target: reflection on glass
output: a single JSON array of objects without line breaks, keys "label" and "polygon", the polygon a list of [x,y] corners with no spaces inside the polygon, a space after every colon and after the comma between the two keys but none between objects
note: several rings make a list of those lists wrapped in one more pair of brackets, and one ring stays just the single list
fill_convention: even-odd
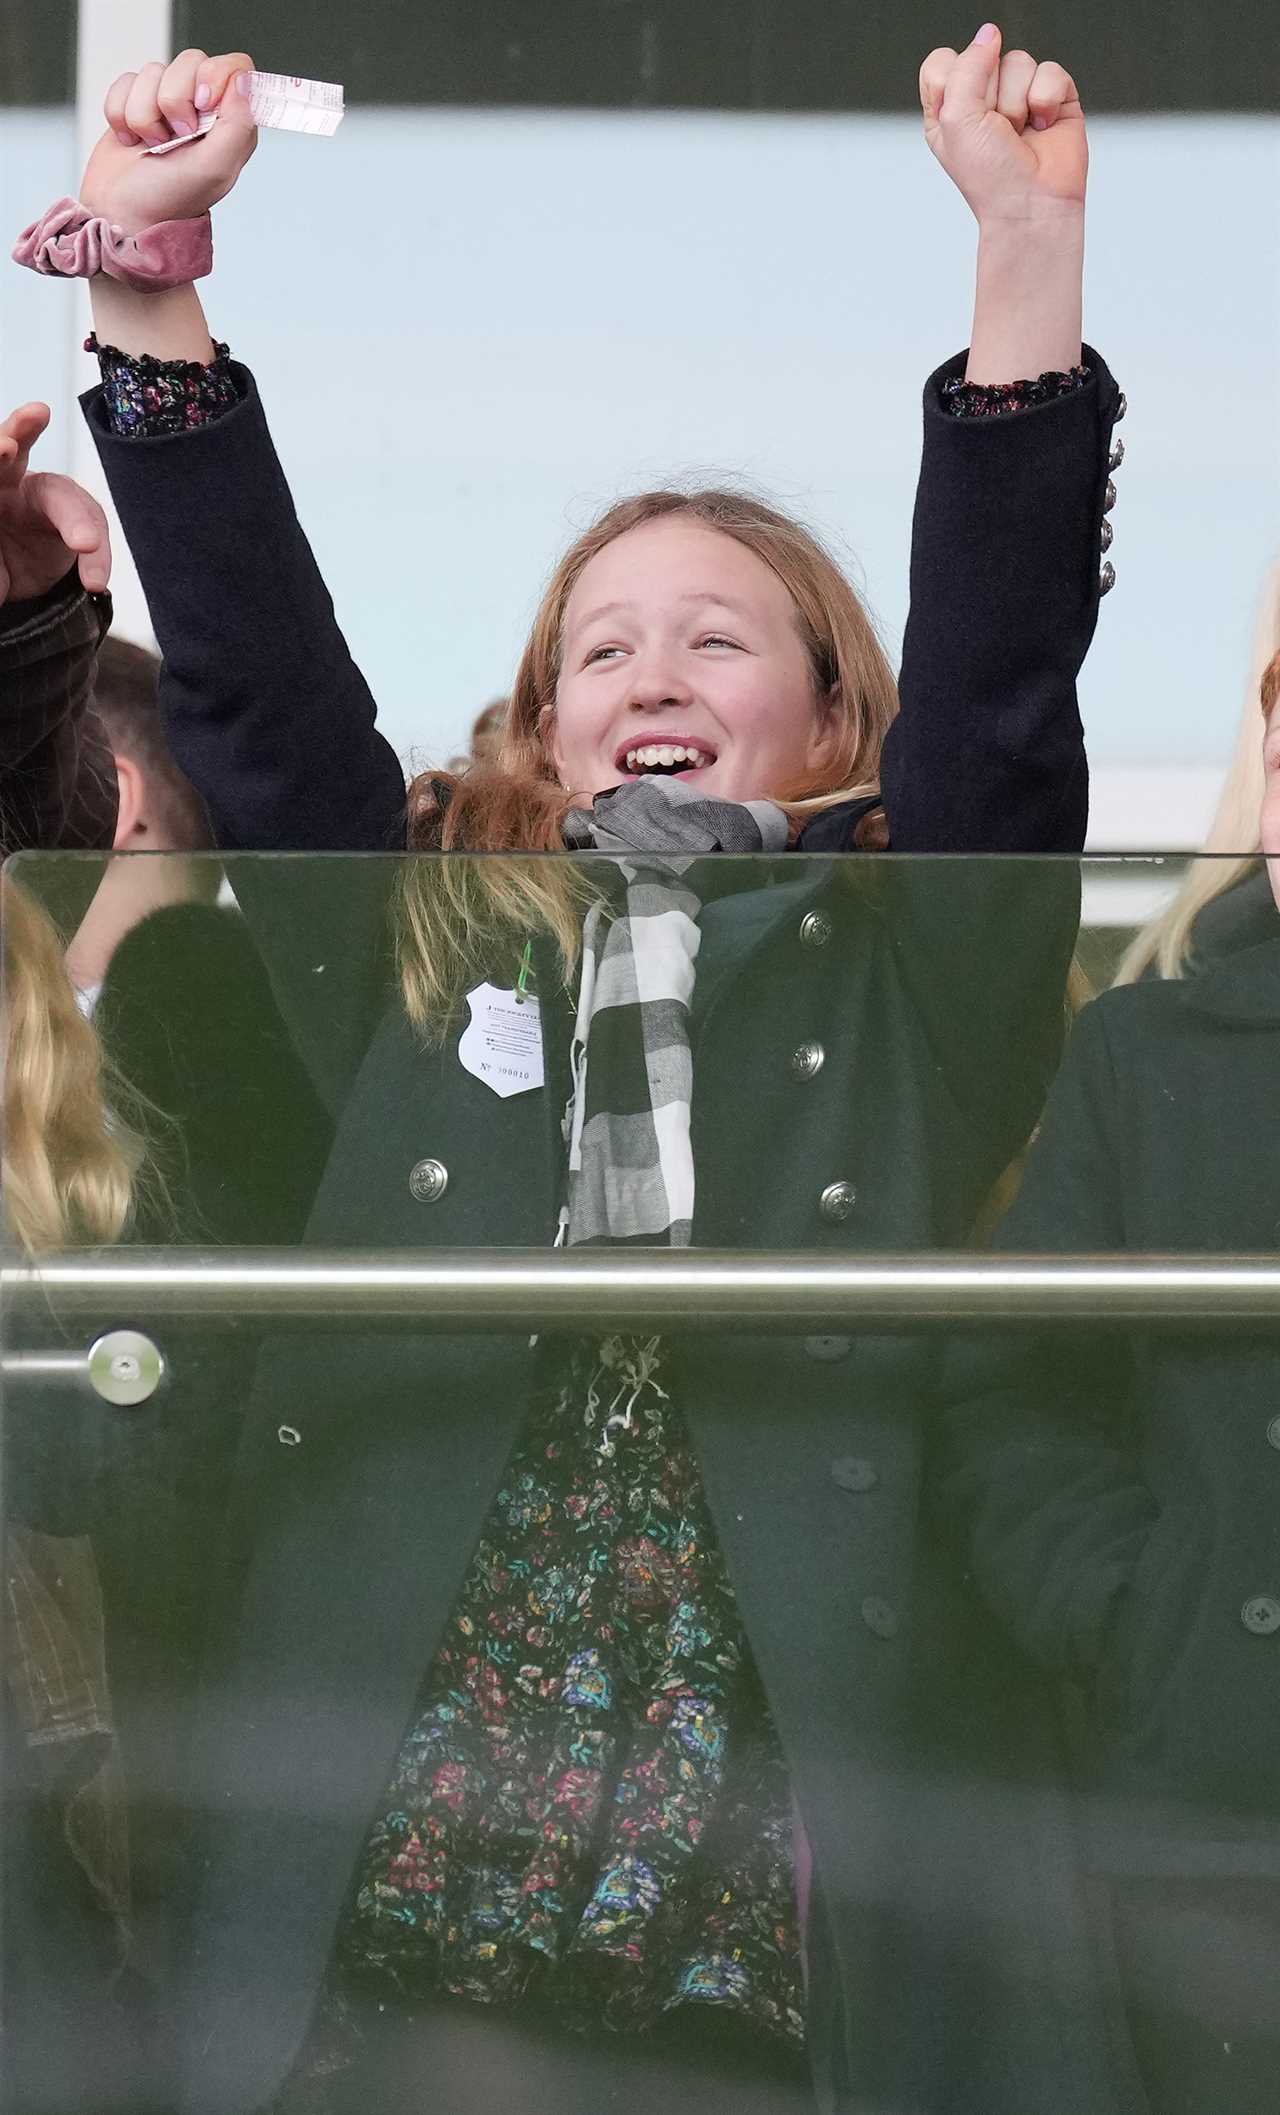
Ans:
[{"label": "reflection on glass", "polygon": [[[1003,2066],[1028,2106],[1121,2110],[1140,2074],[1155,2106],[1246,2109],[1275,2056],[1271,2008],[1258,1997],[1273,1935],[1270,1656],[1280,1643],[1271,1499],[1270,1335],[1236,1329],[735,1335],[713,1327],[605,1337],[385,1329],[154,1323],[170,1378],[147,1404],[116,1409],[66,1379],[10,1388],[5,1413],[10,1604],[27,1610],[9,1658],[11,2071],[25,2092],[58,2025],[53,2107],[320,2110],[490,2107],[500,2092],[557,2114],[604,2104],[810,2111],[919,2064],[919,2106],[971,2093],[975,2067]],[[1178,983],[1148,981],[1085,1006],[1076,956],[1098,969],[1182,878],[1168,862],[659,857],[22,859],[6,885],[6,1188],[10,1240],[24,1235],[15,1143],[26,924],[41,931],[45,1005],[88,1059],[77,1119],[121,1170],[120,1209],[35,1242],[396,1250],[610,1245],[823,1251],[1265,1252],[1275,1247],[1264,1098],[1280,1004],[1280,945],[1267,934]],[[49,934],[94,922],[120,934],[76,1010]],[[5,1352],[72,1337],[53,1309],[6,1325]],[[59,1729],[32,1704],[57,1686],[29,1644],[38,1623],[64,1673]],[[1239,1968],[1223,2001],[1193,1971],[1206,1943]],[[18,1959],[15,1919],[49,1939]]]}]

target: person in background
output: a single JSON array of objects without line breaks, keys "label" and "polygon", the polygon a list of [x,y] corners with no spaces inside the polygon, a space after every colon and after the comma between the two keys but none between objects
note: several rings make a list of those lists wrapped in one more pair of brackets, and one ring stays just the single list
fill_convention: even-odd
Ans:
[{"label": "person in background", "polygon": [[[67,971],[87,1011],[102,1010],[99,1024],[119,1072],[161,1120],[153,1151],[166,1169],[173,1220],[186,1238],[248,1244],[288,1243],[301,1230],[301,1199],[309,1199],[328,1144],[328,1127],[306,1077],[293,1055],[260,956],[234,902],[218,903],[224,878],[204,804],[173,758],[165,737],[158,700],[159,658],[146,648],[108,636],[99,649],[92,684],[93,711],[110,747],[117,797],[114,857],[83,877],[94,891],[67,949]],[[55,865],[46,884],[56,898],[61,874]]]},{"label": "person in background", "polygon": [[67,477],[30,471],[30,453],[49,423],[48,407],[33,402],[13,411],[0,426],[0,857],[28,848],[103,848],[111,844],[116,818],[116,784],[108,746],[90,710],[93,658],[110,622],[110,545],[105,515],[89,494]]},{"label": "person in background", "polygon": [[[0,428],[0,802],[5,852],[41,853],[0,888],[4,951],[0,990],[4,1091],[1,1205],[8,1240],[37,1255],[112,1241],[286,1242],[295,1237],[328,1147],[328,1125],[284,1032],[262,963],[237,912],[214,907],[221,874],[200,803],[165,749],[155,699],[156,657],[100,641],[110,621],[106,525],[95,502],[67,480],[30,474],[26,461],[48,413],[33,405]],[[135,2065],[166,1970],[173,1803],[212,1576],[208,1561],[253,1356],[252,1342],[171,1330],[163,1338],[177,1382],[123,1420],[73,1388],[62,1401],[26,1382],[5,1389],[5,1540],[5,2105],[139,2111],[146,2088]],[[53,1319],[5,1328],[5,1350],[48,1349]],[[55,858],[56,851],[108,850],[115,843],[168,853],[99,863]],[[64,961],[63,920],[97,882],[88,916]]]},{"label": "person in background", "polygon": [[[105,2105],[119,2105],[129,2083],[127,2013],[116,1997],[131,1949],[128,1829],[102,1584],[87,1520],[84,1462],[93,1457],[90,1410],[77,1390],[46,1380],[6,1383],[4,1420],[3,1637],[0,1737],[3,1747],[4,1920],[0,1943],[6,2001],[0,2095],[8,2107],[61,2109],[76,2104],[91,2077],[105,2087]],[[7,875],[0,884],[0,1207],[6,1248],[35,1259],[119,1239],[132,1222],[143,1164],[142,1138],[125,1120],[121,1097],[92,1026],[81,1017],[64,968],[59,932],[19,881]],[[31,1328],[6,1320],[5,1353],[27,1347]],[[47,1346],[48,1319],[33,1340]]]},{"label": "person in background", "polygon": [[484,707],[476,717],[472,727],[468,753],[451,760],[448,769],[456,774],[478,765],[486,765],[494,760],[499,750],[506,726],[510,702],[506,697],[496,699]]},{"label": "person in background", "polygon": [[[1280,2078],[1280,1805],[1275,1794],[1280,1727],[1280,1434],[1275,1330],[1236,1325],[1200,1333],[1167,1323],[1127,1331],[1044,1330],[1017,1340],[973,1340],[950,1351],[932,1486],[936,1511],[1006,1634],[1056,1678],[1073,1743],[1087,1886],[1102,1909],[1098,1956],[1115,1960],[1119,1994],[1150,2115],[1274,2115]],[[1251,944],[1231,944],[1189,977],[1147,978],[1104,994],[1080,1017],[998,1246],[1020,1253],[1216,1256],[1276,1252],[1280,1169],[1274,1090],[1280,1063],[1280,650],[1262,674],[1262,798],[1251,828],[1271,888],[1271,920]]]},{"label": "person in background", "polygon": [[1259,603],[1250,672],[1233,752],[1201,857],[1193,861],[1172,902],[1137,933],[1121,960],[1113,982],[1125,986],[1147,976],[1174,978],[1194,974],[1236,947],[1246,947],[1270,936],[1273,908],[1270,884],[1258,850],[1257,823],[1264,782],[1262,752],[1257,733],[1257,701],[1263,673],[1280,647],[1280,565],[1270,568]]},{"label": "person in background", "polygon": [[120,799],[114,847],[118,850],[202,851],[214,848],[212,832],[202,799],[176,764],[164,734],[158,691],[161,663],[155,651],[109,633],[99,649],[93,683],[94,708],[110,742],[116,763]]},{"label": "person in background", "polygon": [[148,649],[108,634],[99,648],[93,686],[93,710],[111,748],[117,788],[116,851],[175,854],[167,859],[119,859],[107,863],[67,951],[68,971],[86,1006],[95,1005],[115,949],[141,921],[164,906],[215,901],[221,878],[218,861],[181,856],[213,851],[213,834],[203,802],[176,763],[165,739],[158,699],[159,657]]}]

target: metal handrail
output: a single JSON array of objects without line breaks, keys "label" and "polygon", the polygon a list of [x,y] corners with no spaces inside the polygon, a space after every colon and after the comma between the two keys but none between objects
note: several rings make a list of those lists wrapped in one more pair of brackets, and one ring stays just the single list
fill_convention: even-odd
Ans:
[{"label": "metal handrail", "polygon": [[1020,1326],[1057,1322],[1280,1325],[1280,1256],[1002,1255],[948,1252],[889,1255],[658,1249],[367,1251],[181,1248],[120,1249],[61,1254],[36,1266],[10,1260],[0,1271],[0,1302],[6,1315],[148,1325],[160,1322],[229,1319],[438,1332],[565,1330],[820,1332],[913,1330],[973,1323]]}]

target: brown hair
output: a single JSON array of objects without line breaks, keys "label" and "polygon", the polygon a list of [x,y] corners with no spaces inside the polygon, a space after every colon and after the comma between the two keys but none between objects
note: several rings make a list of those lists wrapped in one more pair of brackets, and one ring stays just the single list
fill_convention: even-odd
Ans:
[{"label": "brown hair", "polygon": [[145,778],[149,807],[173,849],[196,851],[213,849],[215,839],[204,802],[173,756],[165,736],[156,689],[162,662],[154,652],[110,634],[99,649],[94,678],[94,709],[113,752],[134,762]]},{"label": "brown hair", "polygon": [[[649,491],[614,504],[573,544],[555,569],[537,612],[513,687],[500,743],[492,761],[460,774],[424,773],[409,786],[410,848],[467,852],[559,851],[571,796],[556,779],[547,739],[556,704],[566,607],[577,580],[590,560],[615,539],[652,521],[683,515],[733,538],[771,567],[791,596],[812,669],[815,702],[828,704],[839,730],[827,767],[807,782],[758,789],[784,806],[794,830],[808,813],[877,790],[881,749],[898,704],[895,680],[875,629],[851,584],[815,535],[791,518],[748,494],[720,489]],[[466,976],[486,945],[542,929],[557,940],[567,973],[576,955],[578,914],[591,892],[570,860],[530,861],[513,868],[509,861],[432,862],[411,873],[402,892],[399,949],[403,985],[410,1014],[420,1025],[439,1020],[456,1006]]]}]

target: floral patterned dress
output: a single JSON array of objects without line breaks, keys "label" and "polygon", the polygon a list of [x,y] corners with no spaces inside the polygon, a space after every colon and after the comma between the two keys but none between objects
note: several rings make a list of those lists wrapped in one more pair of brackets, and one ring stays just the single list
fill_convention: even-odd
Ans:
[{"label": "floral patterned dress", "polygon": [[534,1992],[581,2032],[641,2030],[678,2005],[727,2006],[798,2049],[804,2029],[789,1780],[704,1502],[689,1441],[664,1385],[661,1341],[620,1338],[579,1343],[537,1397],[489,1514],[444,1638],[425,1679],[380,1815],[368,1836],[337,1947],[321,2023],[302,2064],[315,2080],[343,2067],[344,1988],[355,1982],[409,1998],[443,1990],[482,2003],[508,2003]]}]

